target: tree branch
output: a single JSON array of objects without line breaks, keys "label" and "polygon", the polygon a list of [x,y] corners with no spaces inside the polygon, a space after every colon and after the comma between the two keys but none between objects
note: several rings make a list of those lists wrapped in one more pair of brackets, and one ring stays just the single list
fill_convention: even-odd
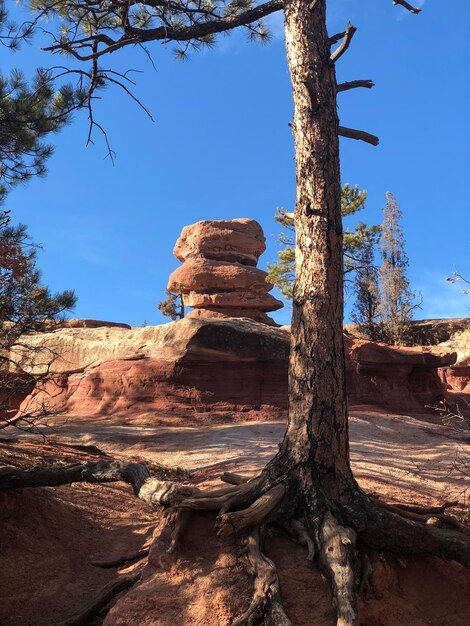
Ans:
[{"label": "tree branch", "polygon": [[349,21],[341,43],[335,51],[331,54],[330,59],[334,64],[339,59],[347,50],[357,29],[357,28],[352,25]]},{"label": "tree branch", "polygon": [[334,35],[329,38],[329,45],[332,46],[339,41],[345,36],[345,31],[344,31]]},{"label": "tree branch", "polygon": [[[103,34],[91,35],[76,42],[59,42],[44,48],[45,51],[56,52],[62,51],[70,54],[80,61],[88,61],[97,59],[105,54],[113,52],[128,45],[136,45],[155,40],[172,41],[184,41],[199,40],[211,35],[231,30],[240,26],[246,26],[263,18],[272,13],[283,9],[285,0],[271,0],[242,13],[181,27],[172,27],[166,24],[152,29],[143,29],[127,26],[121,39],[113,40],[107,36],[103,38]],[[78,42],[80,48],[91,47],[93,51],[87,55],[78,53],[75,46]],[[93,44],[95,43],[106,43],[106,48],[93,50]]]},{"label": "tree branch", "polygon": [[399,5],[403,7],[409,11],[415,14],[419,14],[421,12],[421,8],[414,7],[405,0],[392,0],[394,5]]},{"label": "tree branch", "polygon": [[345,82],[337,85],[337,93],[353,89],[360,88],[365,88],[372,89],[375,85],[372,80],[357,80],[353,81]]},{"label": "tree branch", "polygon": [[347,127],[339,126],[338,129],[338,134],[344,137],[357,140],[360,140],[375,146],[379,145],[379,138],[376,136],[361,130],[352,129]]}]

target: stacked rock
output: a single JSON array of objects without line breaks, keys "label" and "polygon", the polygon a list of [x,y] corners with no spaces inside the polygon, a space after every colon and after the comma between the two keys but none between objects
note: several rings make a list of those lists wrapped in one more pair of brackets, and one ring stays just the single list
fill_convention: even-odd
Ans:
[{"label": "stacked rock", "polygon": [[171,274],[168,285],[169,291],[181,294],[185,305],[194,309],[186,317],[220,317],[224,318],[243,317],[271,325],[276,323],[265,313],[282,308],[283,303],[268,293],[274,286],[266,281],[267,273],[255,267],[259,257],[266,249],[264,233],[258,222],[245,218],[231,220],[205,220],[185,227],[175,245],[174,254],[183,264]]}]

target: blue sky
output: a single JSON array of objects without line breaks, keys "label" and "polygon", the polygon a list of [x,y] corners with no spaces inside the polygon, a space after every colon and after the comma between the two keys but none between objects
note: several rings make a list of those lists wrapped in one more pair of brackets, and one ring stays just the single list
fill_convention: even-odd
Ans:
[{"label": "blue sky", "polygon": [[[243,33],[221,38],[217,48],[193,54],[187,62],[175,61],[169,49],[159,44],[151,46],[155,70],[141,52],[126,49],[108,60],[116,67],[141,69],[135,93],[153,111],[154,123],[126,96],[110,89],[96,105],[96,117],[105,127],[117,156],[114,166],[105,156],[106,150],[101,137],[96,133],[94,146],[86,147],[87,115],[78,113],[71,125],[53,139],[55,153],[49,164],[48,175],[12,192],[6,202],[15,220],[26,223],[33,238],[45,246],[39,260],[45,282],[55,289],[75,288],[79,301],[73,316],[126,322],[134,325],[163,323],[155,303],[163,297],[168,275],[179,265],[171,250],[183,226],[204,219],[255,218],[264,226],[268,249],[258,262],[262,268],[276,257],[278,227],[272,219],[277,205],[292,209],[295,195],[293,139],[288,125],[293,109],[282,31],[282,15],[269,18],[275,38],[266,46],[248,42]],[[342,180],[369,190],[367,208],[358,218],[370,223],[380,223],[386,190],[394,193],[403,212],[412,288],[422,293],[423,303],[417,318],[469,316],[470,298],[444,279],[456,269],[470,276],[470,225],[467,188],[470,170],[469,1],[426,0],[419,16],[410,15],[387,0],[329,0],[330,33],[341,31],[349,18],[358,30],[348,53],[338,62],[338,80],[371,79],[377,84],[374,90],[357,90],[340,95],[339,108],[341,123],[377,134],[382,140],[378,148],[342,138],[341,143]],[[2,69],[21,67],[28,75],[35,66],[47,66],[57,62],[33,44],[13,55],[2,49]],[[289,323],[290,307],[273,315],[281,323]]]}]

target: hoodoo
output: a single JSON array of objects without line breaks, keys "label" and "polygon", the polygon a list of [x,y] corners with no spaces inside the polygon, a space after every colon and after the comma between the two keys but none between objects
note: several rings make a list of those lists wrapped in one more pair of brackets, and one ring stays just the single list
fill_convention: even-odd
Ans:
[{"label": "hoodoo", "polygon": [[268,293],[274,286],[266,281],[267,273],[255,267],[259,258],[265,249],[265,237],[262,229],[257,221],[245,218],[230,220],[205,220],[185,227],[175,245],[174,254],[183,264],[171,274],[168,285],[168,290],[182,295],[185,306],[193,308],[187,317],[247,318],[270,325],[276,324],[266,313],[282,308],[283,303]]}]

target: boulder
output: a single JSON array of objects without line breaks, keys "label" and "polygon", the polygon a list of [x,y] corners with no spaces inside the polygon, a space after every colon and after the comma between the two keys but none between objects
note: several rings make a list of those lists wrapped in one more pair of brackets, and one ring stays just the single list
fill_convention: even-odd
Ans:
[{"label": "boulder", "polygon": [[269,294],[258,295],[248,291],[241,291],[216,293],[206,293],[190,292],[184,296],[184,304],[190,307],[209,309],[217,308],[218,309],[256,309],[260,311],[274,311],[283,307],[283,303]]},{"label": "boulder", "polygon": [[192,319],[230,319],[239,318],[248,319],[271,326],[277,327],[276,322],[265,313],[256,309],[212,308],[198,308],[189,312],[186,317]]},{"label": "boulder", "polygon": [[215,261],[203,258],[190,258],[173,272],[170,277],[167,288],[173,292],[181,292],[186,293],[193,292],[208,293],[222,291],[235,291],[242,290],[261,295],[266,294],[273,286],[266,282],[267,273],[260,269],[250,266],[224,261]]},{"label": "boulder", "polygon": [[254,220],[246,218],[240,218],[232,220],[206,220],[184,227],[174,249],[174,254],[178,260],[183,261],[195,256],[202,256],[207,259],[221,260],[241,263],[245,265],[256,266],[259,257],[266,250],[264,233],[259,223]]}]

